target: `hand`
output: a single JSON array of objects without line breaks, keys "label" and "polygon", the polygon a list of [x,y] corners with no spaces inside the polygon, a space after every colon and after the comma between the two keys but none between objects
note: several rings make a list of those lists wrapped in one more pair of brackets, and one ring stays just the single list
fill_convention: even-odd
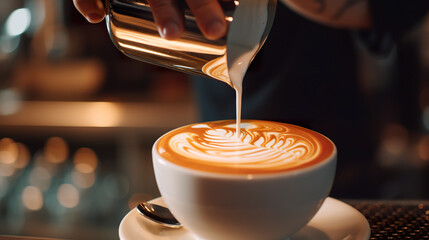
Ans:
[{"label": "hand", "polygon": [[103,5],[102,0],[73,0],[74,5],[79,12],[91,23],[97,23],[101,22],[104,18],[105,14],[104,6]]},{"label": "hand", "polygon": [[[218,1],[219,0],[185,0],[196,19],[198,26],[205,37],[212,40],[217,39],[225,35],[227,30],[227,25],[223,11]],[[176,0],[147,0],[152,10],[160,34],[163,38],[171,40],[179,38],[184,33],[184,19]],[[104,16],[104,9],[101,0],[73,0],[75,6],[84,17],[91,23],[97,23],[103,20]]]},{"label": "hand", "polygon": [[[218,0],[185,0],[196,19],[199,28],[206,38],[214,40],[219,38],[225,35],[227,28],[224,14]],[[182,15],[176,0],[148,0],[149,5],[150,5],[161,36],[167,39],[175,39],[181,36],[184,30],[183,14]]]}]

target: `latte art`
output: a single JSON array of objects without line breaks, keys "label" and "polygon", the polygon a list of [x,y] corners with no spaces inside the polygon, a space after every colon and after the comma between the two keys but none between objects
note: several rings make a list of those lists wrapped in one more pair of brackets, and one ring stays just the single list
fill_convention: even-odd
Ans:
[{"label": "latte art", "polygon": [[161,138],[157,146],[158,153],[167,160],[182,166],[194,169],[213,172],[253,174],[257,173],[278,172],[304,167],[318,163],[334,152],[334,147],[331,141],[322,135],[307,129],[292,125],[281,123],[253,120],[243,121],[239,138],[235,136],[236,132],[235,121],[228,120],[189,125],[169,132]]}]

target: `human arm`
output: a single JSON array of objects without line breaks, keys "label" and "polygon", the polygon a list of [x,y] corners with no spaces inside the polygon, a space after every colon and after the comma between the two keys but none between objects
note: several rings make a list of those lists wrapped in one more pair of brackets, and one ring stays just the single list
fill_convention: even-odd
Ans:
[{"label": "human arm", "polygon": [[[368,0],[279,0],[298,13],[315,21],[336,27],[361,28],[368,28],[370,25],[370,17],[368,5]],[[224,15],[218,0],[186,0],[189,7],[195,16],[198,24],[204,35],[209,39],[216,39],[221,37],[226,34],[227,27]],[[179,7],[176,0],[147,0],[153,12],[155,20],[157,24],[160,35],[167,39],[175,39],[181,36],[184,31],[183,17],[180,13]],[[73,0],[74,5],[83,16],[91,23],[97,23],[103,20],[104,16],[104,8],[101,0]]]},{"label": "human arm", "polygon": [[429,0],[278,0],[285,4],[291,9],[305,17],[320,23],[335,27],[339,27],[360,30],[368,30],[375,31],[382,34],[390,34],[394,39],[398,39],[403,35],[423,20],[424,16],[429,12]]},{"label": "human arm", "polygon": [[[429,0],[278,0],[305,17],[326,25],[334,27],[361,30],[371,30],[383,35],[387,34],[397,39],[419,22],[429,9]],[[226,33],[227,28],[224,16],[217,0],[186,0],[191,9],[197,17],[197,21],[202,32],[210,39],[218,39]],[[173,3],[179,0],[147,0],[152,6],[155,18],[159,27],[159,31],[162,36],[167,39],[175,39],[181,36],[183,32],[183,18],[177,8]],[[76,7],[91,23],[101,22],[104,17],[104,8],[101,0],[73,0]],[[174,22],[178,24],[178,31],[175,26]],[[232,1],[230,0],[220,0],[223,1]]]},{"label": "human arm", "polygon": [[429,0],[280,0],[291,9],[308,19],[333,27],[354,30],[355,36],[373,53],[381,54],[389,52],[395,44],[399,43],[401,39],[423,22],[424,18],[429,12]]},{"label": "human arm", "polygon": [[368,0],[279,0],[290,8],[301,15],[314,21],[330,26],[335,27],[357,29],[368,29],[371,25],[371,21],[370,10]]}]

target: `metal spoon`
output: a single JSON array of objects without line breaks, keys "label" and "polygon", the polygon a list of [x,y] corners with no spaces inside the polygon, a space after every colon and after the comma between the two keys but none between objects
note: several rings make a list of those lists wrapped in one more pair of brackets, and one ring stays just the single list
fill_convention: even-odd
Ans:
[{"label": "metal spoon", "polygon": [[182,227],[181,223],[175,218],[169,210],[168,208],[156,204],[145,202],[138,204],[137,209],[139,213],[147,218],[164,226],[172,228],[178,228]]}]

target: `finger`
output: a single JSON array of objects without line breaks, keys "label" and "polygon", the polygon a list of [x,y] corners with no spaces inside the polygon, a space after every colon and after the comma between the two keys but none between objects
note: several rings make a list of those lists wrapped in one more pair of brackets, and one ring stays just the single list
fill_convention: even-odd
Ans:
[{"label": "finger", "polygon": [[105,13],[104,7],[102,2],[101,1],[103,0],[73,0],[73,2],[78,11],[90,22],[92,23],[96,23],[100,22],[104,19]]},{"label": "finger", "polygon": [[182,34],[184,30],[183,15],[176,1],[174,0],[147,0],[151,8],[155,21],[158,26],[158,30],[160,34],[163,38],[171,40],[179,38]]},{"label": "finger", "polygon": [[186,0],[188,5],[195,17],[198,25],[203,34],[209,39],[218,39],[226,34],[227,26],[222,8],[217,0]]}]

